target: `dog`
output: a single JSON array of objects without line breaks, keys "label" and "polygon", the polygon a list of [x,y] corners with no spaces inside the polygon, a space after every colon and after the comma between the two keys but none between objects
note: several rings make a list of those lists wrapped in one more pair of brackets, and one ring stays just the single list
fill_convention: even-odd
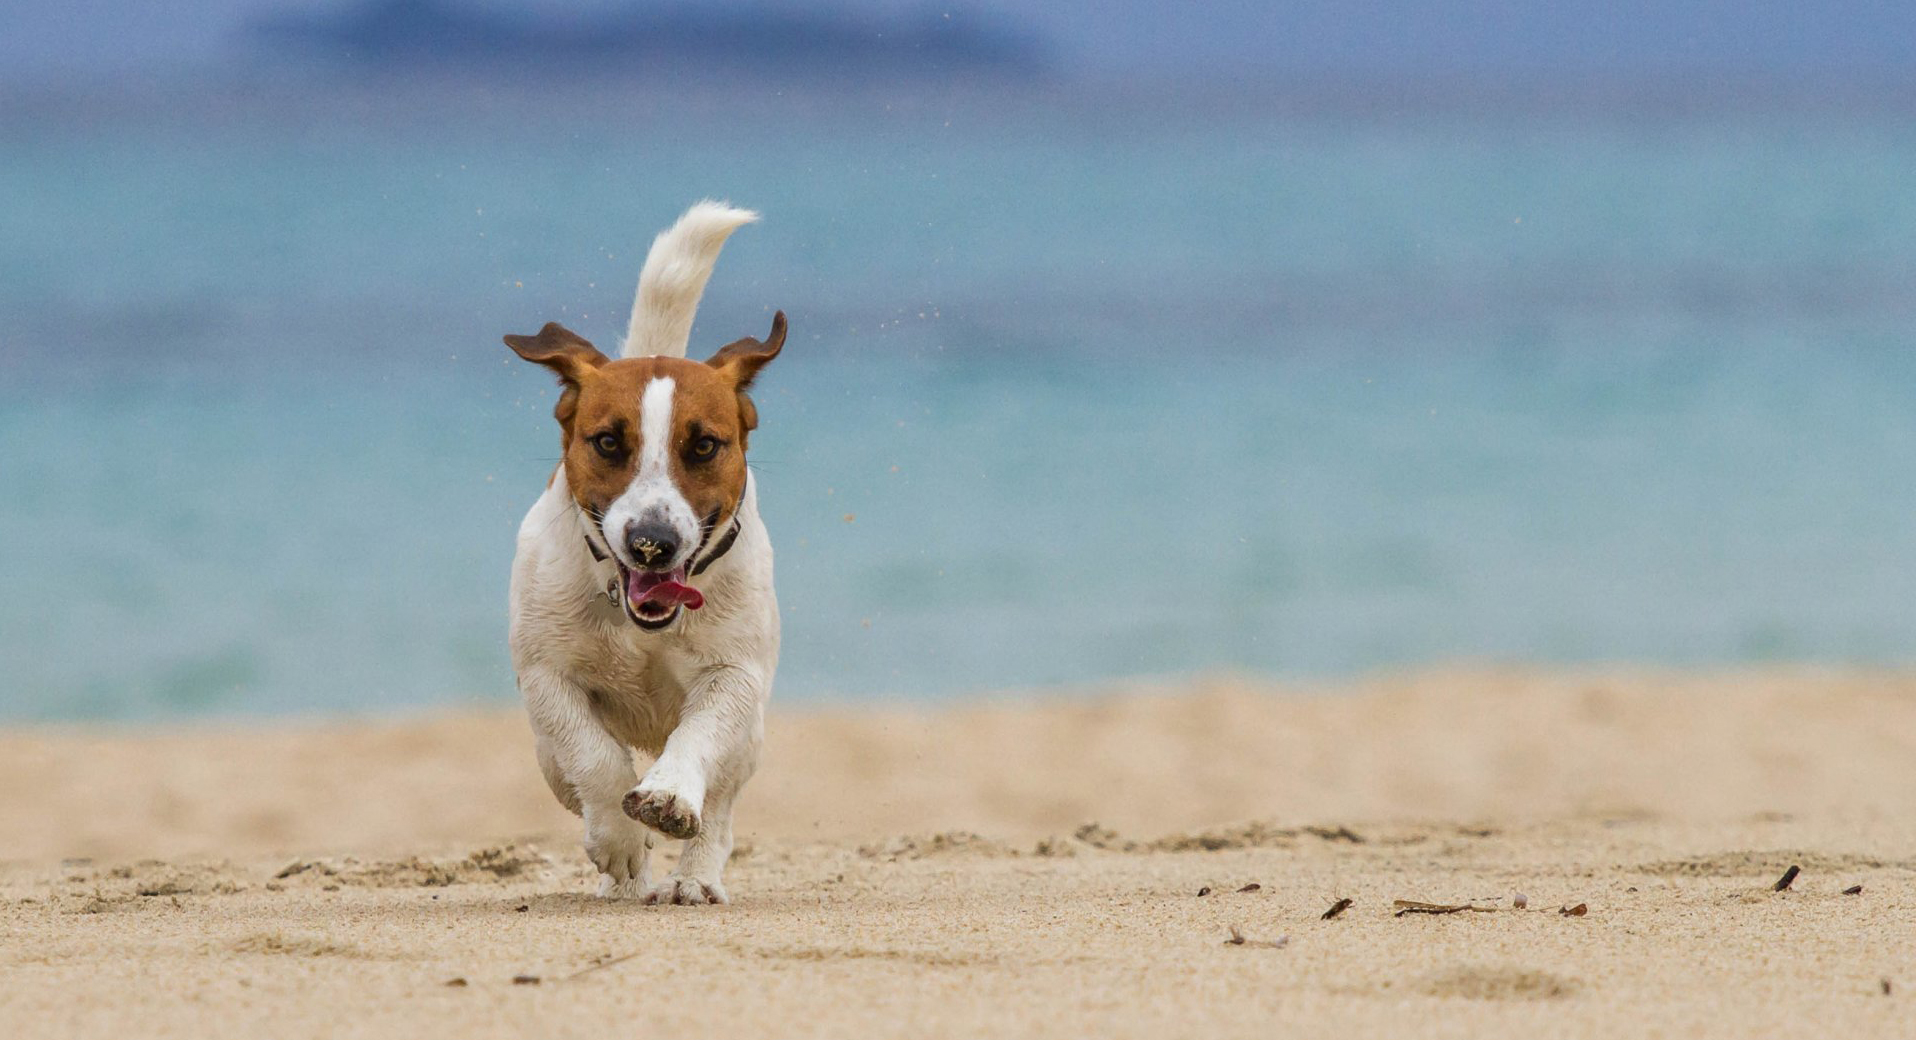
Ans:
[{"label": "dog", "polygon": [[[534,736],[538,765],[557,799],[584,822],[586,853],[599,872],[598,894],[672,904],[726,904],[722,873],[733,846],[733,803],[758,762],[781,637],[770,539],[760,515],[745,450],[759,418],[748,392],[761,369],[781,352],[787,329],[783,311],[774,315],[769,337],[736,339],[701,363],[685,357],[695,312],[720,250],[732,231],[759,218],[750,211],[706,200],[693,206],[654,241],[645,260],[621,356],[615,361],[560,324],[503,339],[520,357],[554,371],[562,387],[554,413],[562,432],[562,461],[520,526],[510,585],[510,650]],[[647,867],[654,832],[686,841],[670,876],[652,885]],[[635,777],[632,748],[654,758],[642,778]]]}]

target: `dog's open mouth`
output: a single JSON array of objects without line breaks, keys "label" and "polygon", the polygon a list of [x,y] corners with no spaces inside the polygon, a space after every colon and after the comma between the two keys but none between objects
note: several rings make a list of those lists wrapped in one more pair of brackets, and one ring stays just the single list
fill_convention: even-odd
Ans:
[{"label": "dog's open mouth", "polygon": [[619,568],[624,590],[624,607],[629,617],[642,628],[657,629],[667,626],[677,617],[680,609],[699,610],[703,604],[702,593],[685,583],[686,569],[681,567],[668,571],[632,571],[621,564]]}]

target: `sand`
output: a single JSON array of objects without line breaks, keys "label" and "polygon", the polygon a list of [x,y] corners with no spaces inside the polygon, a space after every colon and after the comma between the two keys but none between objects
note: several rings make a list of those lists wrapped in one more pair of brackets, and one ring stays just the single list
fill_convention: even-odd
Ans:
[{"label": "sand", "polygon": [[[742,802],[728,908],[653,908],[594,900],[573,822],[537,778],[523,721],[511,711],[187,729],[21,728],[0,734],[0,1036],[1272,1036],[1916,1036],[1916,676],[1776,669],[1745,673],[1442,671],[1330,687],[1284,688],[1228,679],[1027,696],[956,709],[775,708],[765,764]],[[1485,912],[1395,915],[1397,899],[1485,907]],[[1802,868],[1787,892],[1772,887],[1790,865]]]}]

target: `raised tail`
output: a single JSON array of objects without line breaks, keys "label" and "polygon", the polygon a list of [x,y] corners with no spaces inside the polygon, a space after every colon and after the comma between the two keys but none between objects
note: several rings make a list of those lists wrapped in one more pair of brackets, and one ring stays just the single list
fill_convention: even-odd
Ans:
[{"label": "raised tail", "polygon": [[759,219],[758,213],[706,199],[690,207],[674,225],[656,237],[648,253],[640,275],[633,311],[622,351],[624,357],[653,356],[685,357],[697,306],[724,243],[735,229]]}]

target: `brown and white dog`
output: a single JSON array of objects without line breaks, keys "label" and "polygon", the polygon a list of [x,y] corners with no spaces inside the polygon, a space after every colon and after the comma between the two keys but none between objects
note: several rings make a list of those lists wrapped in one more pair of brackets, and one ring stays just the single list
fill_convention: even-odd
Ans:
[{"label": "brown and white dog", "polygon": [[[732,803],[756,767],[780,642],[771,543],[759,515],[745,449],[758,414],[746,390],[785,342],[785,318],[777,313],[768,339],[740,338],[701,363],[685,358],[694,312],[725,239],[757,214],[708,201],[695,205],[655,240],[646,258],[622,355],[614,361],[556,322],[533,336],[505,336],[519,356],[555,371],[563,388],[554,412],[563,432],[563,462],[520,526],[510,588],[512,658],[532,725],[540,767],[558,800],[584,819],[586,852],[600,872],[599,894],[682,904],[726,903],[721,875],[732,848]],[[670,877],[653,886],[647,875],[653,831],[688,841]],[[655,757],[642,779],[634,776],[633,748]]]}]

